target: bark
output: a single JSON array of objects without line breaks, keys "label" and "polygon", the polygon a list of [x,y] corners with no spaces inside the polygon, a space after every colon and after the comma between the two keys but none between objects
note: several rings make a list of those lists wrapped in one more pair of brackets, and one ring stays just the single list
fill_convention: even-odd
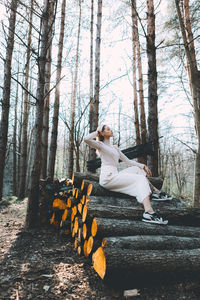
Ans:
[{"label": "bark", "polygon": [[166,226],[157,226],[153,224],[148,224],[144,222],[140,222],[132,220],[124,219],[125,220],[102,218],[96,218],[97,224],[97,233],[96,238],[99,239],[106,237],[113,236],[124,236],[147,235],[155,236],[159,235],[166,236],[166,235],[183,237],[195,237],[200,238],[199,228],[186,226],[174,226],[170,225]]},{"label": "bark", "polygon": [[136,9],[135,11],[136,1],[134,0],[132,0],[131,3],[132,22],[132,49],[133,55],[132,59],[133,75],[133,85],[134,111],[134,121],[136,137],[136,145],[140,144],[141,143],[139,125],[138,106],[137,87],[136,80],[137,82],[136,73],[136,39],[137,31],[136,33],[137,20]]},{"label": "bark", "polygon": [[[90,109],[89,116],[90,132],[91,132],[95,131],[96,127],[95,129],[94,111],[94,104],[93,85],[93,46],[94,24],[94,0],[91,0],[91,10],[90,29]],[[96,157],[96,150],[90,147],[89,148],[89,159],[95,159]]]},{"label": "bark", "polygon": [[[18,99],[18,84],[16,90],[15,107],[15,116],[13,132],[13,195],[17,196],[17,117]],[[19,72],[19,67],[18,70]]]},{"label": "bark", "polygon": [[79,56],[79,52],[80,34],[81,24],[82,10],[81,1],[79,0],[79,14],[78,31],[77,38],[76,55],[75,68],[74,73],[73,92],[71,106],[71,118],[70,131],[69,150],[69,160],[68,175],[71,179],[72,176],[74,164],[74,144],[75,116],[76,97],[77,89],[77,82],[78,72]]},{"label": "bark", "polygon": [[106,273],[105,280],[117,284],[121,287],[130,288],[133,283],[141,286],[152,285],[152,283],[156,283],[164,281],[164,283],[176,281],[181,278],[188,278],[188,276],[192,276],[192,272],[196,277],[200,272],[200,262],[199,257],[200,253],[200,249],[184,250],[152,250],[154,251],[146,250],[123,250],[108,248],[104,249],[106,260]]},{"label": "bark", "polygon": [[42,15],[41,26],[41,32],[40,51],[38,59],[38,79],[36,96],[37,100],[36,105],[35,130],[34,143],[34,150],[30,181],[29,189],[28,194],[28,202],[26,220],[26,226],[29,228],[37,226],[38,216],[38,208],[39,202],[38,204],[39,190],[39,182],[41,170],[41,137],[43,122],[44,93],[45,79],[45,69],[47,58],[47,54],[49,43],[49,32],[50,30],[48,21],[51,16],[49,15],[50,7],[50,1],[44,0],[44,6]]},{"label": "bark", "polygon": [[154,154],[150,158],[148,164],[152,172],[153,176],[158,176],[158,150],[159,146],[158,139],[158,114],[157,103],[158,99],[157,92],[157,75],[156,58],[155,35],[155,23],[154,4],[154,0],[147,0],[147,47],[148,69],[148,124],[149,140],[154,142]]},{"label": "bark", "polygon": [[0,164],[1,168],[0,177],[0,201],[2,200],[3,188],[3,182],[5,163],[8,135],[8,125],[10,105],[10,101],[11,79],[11,68],[13,51],[14,43],[15,25],[16,19],[16,13],[18,1],[16,0],[12,0],[10,8],[10,12],[9,25],[7,40],[6,51],[6,56],[4,62],[4,83],[3,87],[2,106],[1,120],[0,129]]},{"label": "bark", "polygon": [[57,73],[56,80],[57,84],[55,92],[54,112],[53,117],[53,121],[51,135],[50,151],[49,156],[48,171],[48,175],[52,180],[54,176],[55,161],[56,159],[57,139],[58,133],[58,120],[60,101],[60,83],[62,68],[62,64],[63,44],[65,28],[65,16],[66,0],[63,0],[62,4],[61,19],[60,31],[59,44],[58,56],[57,69]]},{"label": "bark", "polygon": [[53,12],[55,8],[55,1],[52,1],[50,5],[50,11],[49,13],[51,17],[50,16],[49,23],[49,34],[50,38],[48,51],[47,54],[47,61],[45,71],[45,83],[46,81],[44,93],[46,96],[44,102],[44,113],[43,120],[42,141],[42,159],[41,172],[41,176],[42,178],[46,178],[47,174],[47,169],[48,149],[48,144],[49,124],[49,113],[50,107],[49,109],[50,97],[50,92],[49,94],[50,88],[51,73],[52,53],[52,43],[54,32],[53,24],[54,22],[54,16]]},{"label": "bark", "polygon": [[[142,220],[143,209],[141,205],[141,207],[125,207],[108,205],[102,205],[90,202],[87,202],[87,218],[91,219],[95,217],[98,218],[104,218],[123,219]],[[162,207],[161,209],[157,209],[157,212],[161,214],[164,218],[169,220],[169,225],[176,225],[195,226],[199,226],[200,222],[200,210],[192,208],[184,208]]]},{"label": "bark", "polygon": [[63,0],[62,5],[61,18],[60,33],[59,42],[59,46],[57,66],[57,75],[56,79],[57,85],[55,91],[55,96],[54,109],[53,120],[51,136],[50,149],[48,165],[48,175],[52,180],[54,176],[55,163],[57,146],[58,125],[59,108],[60,100],[60,83],[62,67],[62,63],[63,45],[64,36],[65,24],[65,18],[66,0]]},{"label": "bark", "polygon": [[[189,5],[189,0],[184,0],[184,10],[183,8],[184,15],[182,16],[179,4],[180,0],[175,0],[176,9],[183,40],[185,52],[187,58],[188,64],[188,72],[191,90],[194,110],[195,127],[196,131],[197,139],[198,140],[197,149],[195,161],[195,172],[194,193],[193,198],[194,202],[194,206],[200,207],[200,93],[199,82],[200,80],[199,75],[199,71],[197,67],[197,61],[195,51],[194,40],[192,31],[191,26],[190,14]],[[185,27],[184,25],[185,22]]]},{"label": "bark", "polygon": [[98,0],[97,22],[96,41],[95,60],[95,82],[94,101],[94,128],[96,128],[98,127],[99,117],[99,99],[100,81],[100,55],[101,37],[101,31],[102,13],[102,0]]},{"label": "bark", "polygon": [[23,199],[25,196],[26,179],[27,167],[27,145],[28,141],[27,132],[28,128],[29,108],[29,96],[28,92],[29,86],[29,79],[30,59],[31,49],[32,29],[32,21],[33,13],[34,1],[32,0],[31,1],[30,13],[29,22],[28,43],[27,44],[26,63],[25,68],[25,85],[24,106],[23,114],[22,135],[22,155],[20,169],[20,175],[19,190],[18,195],[19,199]]},{"label": "bark", "polygon": [[[141,204],[137,202],[136,198],[132,196],[127,195],[114,192],[113,191],[113,195],[94,196],[88,196],[91,200],[91,202],[96,204],[104,206],[109,205],[123,207],[141,207]],[[182,204],[180,200],[178,199],[172,199],[174,200],[164,201],[156,201],[152,200],[151,203],[154,209],[160,209],[173,207],[174,208],[185,208],[186,206]]]},{"label": "bark", "polygon": [[134,235],[136,236],[131,236],[117,237],[119,236],[105,237],[104,239],[104,243],[106,243],[105,249],[106,248],[111,248],[115,251],[122,250],[172,250],[172,251],[176,249],[182,250],[187,249],[195,249],[200,248],[200,238],[192,237],[181,237],[166,235],[167,236],[158,235],[154,236],[150,235]]}]

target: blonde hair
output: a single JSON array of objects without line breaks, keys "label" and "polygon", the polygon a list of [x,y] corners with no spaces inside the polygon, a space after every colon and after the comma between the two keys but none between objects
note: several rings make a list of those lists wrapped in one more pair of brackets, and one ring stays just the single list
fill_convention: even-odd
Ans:
[{"label": "blonde hair", "polygon": [[[102,141],[103,143],[104,139],[104,136],[99,133],[99,132],[98,130],[98,134],[96,138],[97,141]],[[105,129],[106,125],[103,125],[102,128],[101,132],[102,130],[102,133]]]}]

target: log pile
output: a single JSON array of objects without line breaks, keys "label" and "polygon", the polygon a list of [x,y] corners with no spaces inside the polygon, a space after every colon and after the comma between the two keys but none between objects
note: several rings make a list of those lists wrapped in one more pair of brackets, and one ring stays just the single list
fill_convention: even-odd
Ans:
[{"label": "log pile", "polygon": [[[52,202],[52,214],[49,222],[65,234],[70,234],[74,243],[74,247],[78,254],[91,259],[94,269],[101,278],[107,282],[129,288],[135,283],[139,284],[149,281],[181,278],[185,276],[200,274],[200,209],[188,208],[183,205],[180,200],[176,199],[161,202],[155,201],[151,203],[153,207],[169,220],[169,225],[165,226],[152,224],[147,224],[141,221],[143,210],[142,206],[132,197],[122,194],[116,193],[112,193],[100,187],[97,181],[98,177],[94,175],[87,175],[75,173],[71,181],[71,188],[62,195],[57,195]],[[94,194],[94,190],[101,191]]]}]

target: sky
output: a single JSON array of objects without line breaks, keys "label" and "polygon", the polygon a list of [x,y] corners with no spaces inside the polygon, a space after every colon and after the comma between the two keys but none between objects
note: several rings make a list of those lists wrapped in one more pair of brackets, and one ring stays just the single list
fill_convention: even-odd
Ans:
[{"label": "sky", "polygon": [[[100,123],[105,122],[109,124],[113,124],[115,131],[117,128],[117,118],[119,103],[121,103],[123,114],[128,116],[127,119],[130,123],[133,115],[133,93],[131,84],[132,79],[130,55],[132,51],[130,40],[121,41],[126,34],[122,32],[126,27],[117,26],[111,29],[111,21],[109,16],[117,12],[121,5],[121,1],[110,1],[115,5],[105,5],[103,8],[102,40],[101,55],[101,87],[116,78],[121,77],[121,79],[115,80],[110,84],[102,89],[100,94],[101,110]],[[162,129],[167,134],[166,128],[171,124],[173,134],[177,134],[183,137],[186,130],[182,127],[187,127],[187,125],[193,126],[193,121],[189,124],[189,120],[182,115],[191,113],[191,107],[185,99],[185,94],[180,90],[178,85],[169,80],[169,85],[166,81],[167,88],[163,94],[159,95],[158,107],[159,111],[159,122]],[[168,39],[168,32],[163,30],[163,25],[169,14],[169,1],[162,0],[158,9],[157,20],[157,30],[159,39]],[[89,47],[90,47],[88,31],[81,28],[81,34],[82,38],[81,45],[81,57],[88,60]],[[61,94],[71,94],[71,85],[66,86],[66,80],[70,83],[69,70],[66,69],[62,71],[66,78],[61,85]],[[87,91],[89,90],[88,69],[81,78],[81,89]],[[168,72],[168,75],[174,75],[174,71],[172,66],[166,66],[161,63],[159,66],[158,71]],[[0,20],[4,19],[5,10],[4,6],[0,2]],[[147,75],[147,61],[143,55],[143,73]],[[124,18],[129,23],[129,17],[125,15]],[[163,55],[159,49],[158,57]],[[147,76],[144,74],[144,80],[147,80]],[[147,92],[145,91],[145,96],[147,100]],[[115,120],[114,113],[116,114],[116,122]],[[124,75],[128,72],[127,76]],[[147,109],[147,101],[146,102]]]}]

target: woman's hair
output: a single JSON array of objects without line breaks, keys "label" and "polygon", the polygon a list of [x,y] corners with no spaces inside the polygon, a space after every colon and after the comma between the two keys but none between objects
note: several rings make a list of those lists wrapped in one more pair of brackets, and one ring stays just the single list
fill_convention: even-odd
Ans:
[{"label": "woman's hair", "polygon": [[[102,141],[103,143],[104,139],[104,135],[103,137],[98,131],[98,136],[96,138],[98,141]],[[102,133],[105,129],[106,125],[103,125],[101,131]]]}]

